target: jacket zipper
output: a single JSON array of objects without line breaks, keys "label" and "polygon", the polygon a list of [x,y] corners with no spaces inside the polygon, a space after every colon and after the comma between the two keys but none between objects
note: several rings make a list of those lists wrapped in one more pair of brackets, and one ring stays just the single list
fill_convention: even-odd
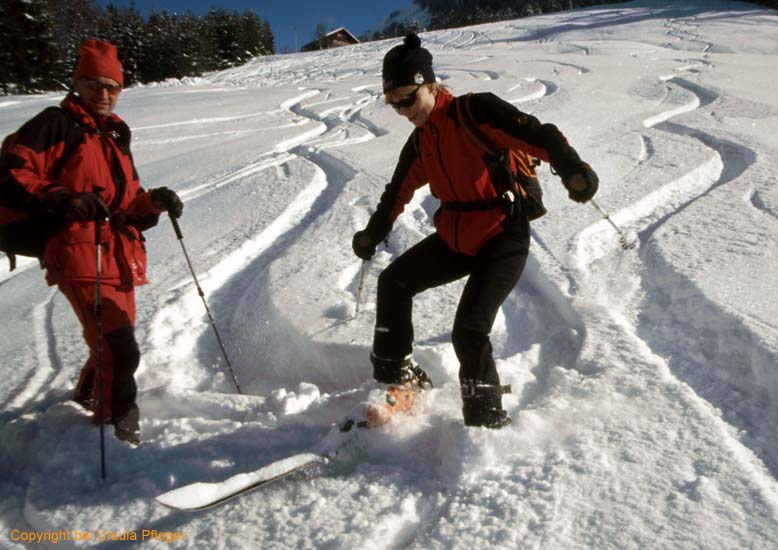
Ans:
[{"label": "jacket zipper", "polygon": [[[430,126],[434,132],[435,147],[438,157],[438,161],[441,169],[448,181],[450,189],[456,201],[459,202],[459,198],[452,180],[447,171],[444,164],[440,147],[440,135],[436,126],[431,123]],[[455,251],[460,252],[459,241],[459,229],[461,214],[460,212],[456,212],[455,216],[454,231],[454,245]]]},{"label": "jacket zipper", "polygon": [[126,178],[116,152],[112,148],[109,141],[110,137],[104,133],[100,132],[100,138],[105,157],[109,165],[111,173],[113,177],[116,193],[114,199],[110,205],[108,205],[110,211],[112,212],[118,208],[122,201],[126,190]]}]

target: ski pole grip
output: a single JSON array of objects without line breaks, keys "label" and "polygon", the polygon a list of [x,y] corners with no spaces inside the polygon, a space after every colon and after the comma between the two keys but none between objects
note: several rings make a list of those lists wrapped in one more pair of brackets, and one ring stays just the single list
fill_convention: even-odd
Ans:
[{"label": "ski pole grip", "polygon": [[179,241],[183,241],[183,236],[180,227],[176,218],[170,215],[169,214],[169,219],[170,219],[173,225],[176,236]]}]

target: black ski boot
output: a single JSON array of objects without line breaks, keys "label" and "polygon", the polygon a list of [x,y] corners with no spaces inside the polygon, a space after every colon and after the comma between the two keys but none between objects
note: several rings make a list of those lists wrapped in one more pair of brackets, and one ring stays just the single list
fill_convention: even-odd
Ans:
[{"label": "black ski boot", "polygon": [[140,444],[139,408],[133,404],[130,409],[118,418],[111,421],[115,428],[113,433],[117,439],[124,441],[136,446]]},{"label": "black ski boot", "polygon": [[477,380],[464,380],[461,387],[463,402],[463,414],[465,426],[476,427],[485,427],[491,429],[499,429],[509,425],[511,420],[506,411],[502,409],[501,400],[502,395],[511,392],[511,387],[485,384]]},{"label": "black ski boot", "polygon": [[94,411],[95,402],[93,389],[94,377],[94,373],[89,373],[77,386],[71,399],[90,413]]},{"label": "black ski boot", "polygon": [[371,352],[370,358],[374,369],[374,379],[380,383],[402,386],[413,386],[422,389],[429,389],[433,387],[432,381],[424,370],[417,365],[414,365],[410,356],[400,360],[385,359],[377,356]]}]

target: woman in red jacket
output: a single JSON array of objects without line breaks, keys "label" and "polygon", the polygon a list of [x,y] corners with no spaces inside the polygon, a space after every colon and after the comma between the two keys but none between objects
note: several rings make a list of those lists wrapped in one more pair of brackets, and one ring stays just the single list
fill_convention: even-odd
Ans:
[{"label": "woman in red jacket", "polygon": [[[379,276],[375,333],[371,360],[377,382],[396,383],[427,377],[411,360],[413,338],[412,297],[428,289],[468,277],[454,320],[452,341],[460,366],[459,372],[465,425],[499,428],[510,423],[510,418],[502,408],[501,397],[505,391],[495,367],[489,335],[498,310],[518,281],[528,256],[530,237],[527,203],[514,195],[511,209],[500,199],[504,190],[497,180],[499,169],[462,118],[460,100],[436,83],[431,56],[415,34],[409,34],[404,43],[391,49],[384,58],[382,76],[386,102],[416,127],[402,150],[395,172],[366,228],[356,233],[352,243],[356,256],[369,261],[416,190],[426,184],[442,205],[433,218],[436,232],[401,255]],[[583,162],[555,125],[542,123],[492,94],[484,93],[467,97],[468,116],[483,138],[501,150],[518,149],[551,164],[574,201],[585,202],[592,198],[598,189],[598,178],[590,166]]]},{"label": "woman in red jacket", "polygon": [[[176,194],[165,187],[146,192],[141,187],[130,151],[131,129],[113,112],[122,89],[123,75],[115,47],[107,42],[88,40],[80,48],[81,57],[74,74],[73,90],[59,106],[46,109],[21,127],[14,143],[0,160],[0,184],[3,196],[13,201],[2,206],[27,210],[43,210],[60,220],[61,228],[46,244],[43,260],[48,284],[57,286],[70,302],[81,324],[90,355],[81,373],[74,399],[95,413],[97,422],[113,422],[117,438],[139,443],[139,411],[135,402],[137,391],[134,375],[140,361],[140,352],[134,336],[135,312],[134,286],[146,284],[146,253],[142,231],[155,225],[161,212],[166,210],[173,216],[179,217],[184,207]],[[98,233],[101,251],[102,351],[103,394],[97,388],[98,320],[96,311],[97,243]]]}]

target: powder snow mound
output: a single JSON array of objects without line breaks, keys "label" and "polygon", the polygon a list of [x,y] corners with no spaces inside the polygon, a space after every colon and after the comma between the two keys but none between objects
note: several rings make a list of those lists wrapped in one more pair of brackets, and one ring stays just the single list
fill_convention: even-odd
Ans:
[{"label": "powder snow mound", "polygon": [[[439,203],[425,187],[417,192],[373,260],[363,265],[351,252],[351,236],[367,224],[412,128],[382,101],[380,61],[394,41],[370,42],[327,51],[264,57],[220,73],[123,91],[117,111],[133,127],[133,151],[144,186],[174,188],[187,205],[180,221],[184,242],[244,394],[238,396],[169,220],[146,232],[150,283],[137,290],[137,339],[144,355],[138,374],[143,444],[135,449],[106,433],[107,481],[100,480],[98,431],[84,412],[67,400],[86,356],[78,323],[62,294],[46,287],[35,260],[0,274],[0,492],[0,534],[10,547],[24,545],[12,534],[63,530],[185,533],[179,548],[473,548],[612,549],[635,548],[774,548],[778,535],[778,389],[778,303],[773,274],[778,271],[775,137],[778,133],[775,64],[778,17],[774,11],[735,1],[634,1],[420,35],[434,56],[437,76],[453,93],[492,92],[561,130],[601,178],[597,204],[637,246],[624,250],[612,226],[594,206],[574,204],[546,164],[539,171],[549,214],[532,224],[532,245],[524,275],[497,315],[491,337],[501,381],[514,387],[503,403],[514,423],[499,432],[464,427],[451,329],[463,281],[415,297],[415,358],[436,382],[416,415],[360,435],[338,460],[316,475],[301,473],[206,513],[179,515],[154,502],[154,496],[189,483],[218,481],[304,451],[327,435],[333,423],[376,390],[369,361],[378,275],[389,263],[430,232]],[[7,135],[60,96],[10,96],[0,102],[0,132]],[[62,541],[62,547],[92,547],[87,541]],[[142,547],[169,548],[155,539]]]}]

